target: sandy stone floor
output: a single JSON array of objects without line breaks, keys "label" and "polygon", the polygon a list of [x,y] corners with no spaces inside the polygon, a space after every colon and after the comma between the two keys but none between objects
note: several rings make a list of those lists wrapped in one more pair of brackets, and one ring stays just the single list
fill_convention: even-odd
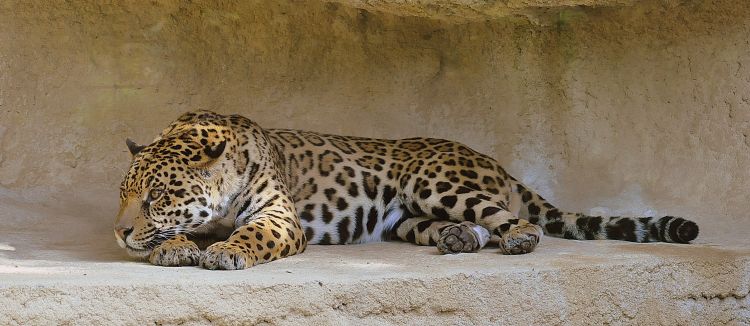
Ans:
[{"label": "sandy stone floor", "polygon": [[24,215],[26,220],[58,221],[52,224],[20,222],[0,231],[0,324],[101,323],[128,324],[218,324],[257,323],[282,324],[312,323],[319,324],[392,324],[420,322],[461,324],[530,323],[558,324],[645,323],[706,325],[719,323],[750,324],[750,252],[747,236],[727,237],[708,226],[695,245],[661,244],[639,244],[611,241],[573,241],[545,237],[535,253],[519,256],[503,256],[493,247],[479,253],[442,256],[433,248],[401,243],[381,243],[341,246],[311,246],[304,254],[238,272],[208,271],[196,267],[162,268],[126,258],[107,232],[78,225],[65,225],[65,220],[86,215],[92,219],[102,212],[103,206],[85,204],[54,210],[49,203],[31,205],[5,199],[0,220],[9,221]]}]

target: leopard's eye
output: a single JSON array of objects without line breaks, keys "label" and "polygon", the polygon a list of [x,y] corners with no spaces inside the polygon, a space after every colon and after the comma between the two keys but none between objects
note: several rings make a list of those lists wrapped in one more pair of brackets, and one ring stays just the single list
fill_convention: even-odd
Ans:
[{"label": "leopard's eye", "polygon": [[163,193],[163,190],[161,189],[154,188],[149,191],[149,201],[153,201],[161,197]]}]

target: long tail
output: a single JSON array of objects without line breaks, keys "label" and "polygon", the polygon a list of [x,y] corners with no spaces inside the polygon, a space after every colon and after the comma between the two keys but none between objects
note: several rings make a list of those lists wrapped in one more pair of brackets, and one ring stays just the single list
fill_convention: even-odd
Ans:
[{"label": "long tail", "polygon": [[569,239],[585,240],[606,239],[636,242],[666,242],[687,243],[698,236],[699,229],[697,224],[684,218],[671,216],[657,217],[624,217],[616,216],[607,218],[599,216],[590,216],[579,213],[569,213],[560,211],[539,195],[519,183],[515,185],[516,195],[520,196],[521,205],[518,216],[543,227],[547,235]]}]

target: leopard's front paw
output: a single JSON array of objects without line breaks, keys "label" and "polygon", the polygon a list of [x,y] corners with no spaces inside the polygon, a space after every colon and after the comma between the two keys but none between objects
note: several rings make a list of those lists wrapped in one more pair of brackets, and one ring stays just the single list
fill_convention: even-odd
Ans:
[{"label": "leopard's front paw", "polygon": [[200,266],[204,268],[214,270],[218,269],[227,270],[235,270],[248,268],[254,266],[254,261],[249,251],[237,244],[226,242],[217,242],[207,248],[200,258]]},{"label": "leopard's front paw", "polygon": [[198,264],[200,256],[200,251],[197,245],[191,241],[190,241],[183,235],[178,235],[176,237],[166,241],[154,248],[149,257],[149,262],[155,265],[172,267],[177,266],[194,266]]},{"label": "leopard's front paw", "polygon": [[499,241],[499,246],[503,254],[512,255],[530,253],[536,248],[543,234],[543,231],[541,227],[530,223],[524,220],[519,220],[517,225],[512,225],[506,230],[502,232],[501,238]]}]

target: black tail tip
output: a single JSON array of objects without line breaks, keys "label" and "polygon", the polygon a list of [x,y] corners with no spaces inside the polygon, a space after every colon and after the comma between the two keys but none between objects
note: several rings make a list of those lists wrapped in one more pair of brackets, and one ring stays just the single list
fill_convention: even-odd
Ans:
[{"label": "black tail tip", "polygon": [[677,242],[683,243],[687,243],[693,240],[698,236],[699,232],[699,228],[697,224],[688,220],[686,220],[678,226],[677,233]]}]

